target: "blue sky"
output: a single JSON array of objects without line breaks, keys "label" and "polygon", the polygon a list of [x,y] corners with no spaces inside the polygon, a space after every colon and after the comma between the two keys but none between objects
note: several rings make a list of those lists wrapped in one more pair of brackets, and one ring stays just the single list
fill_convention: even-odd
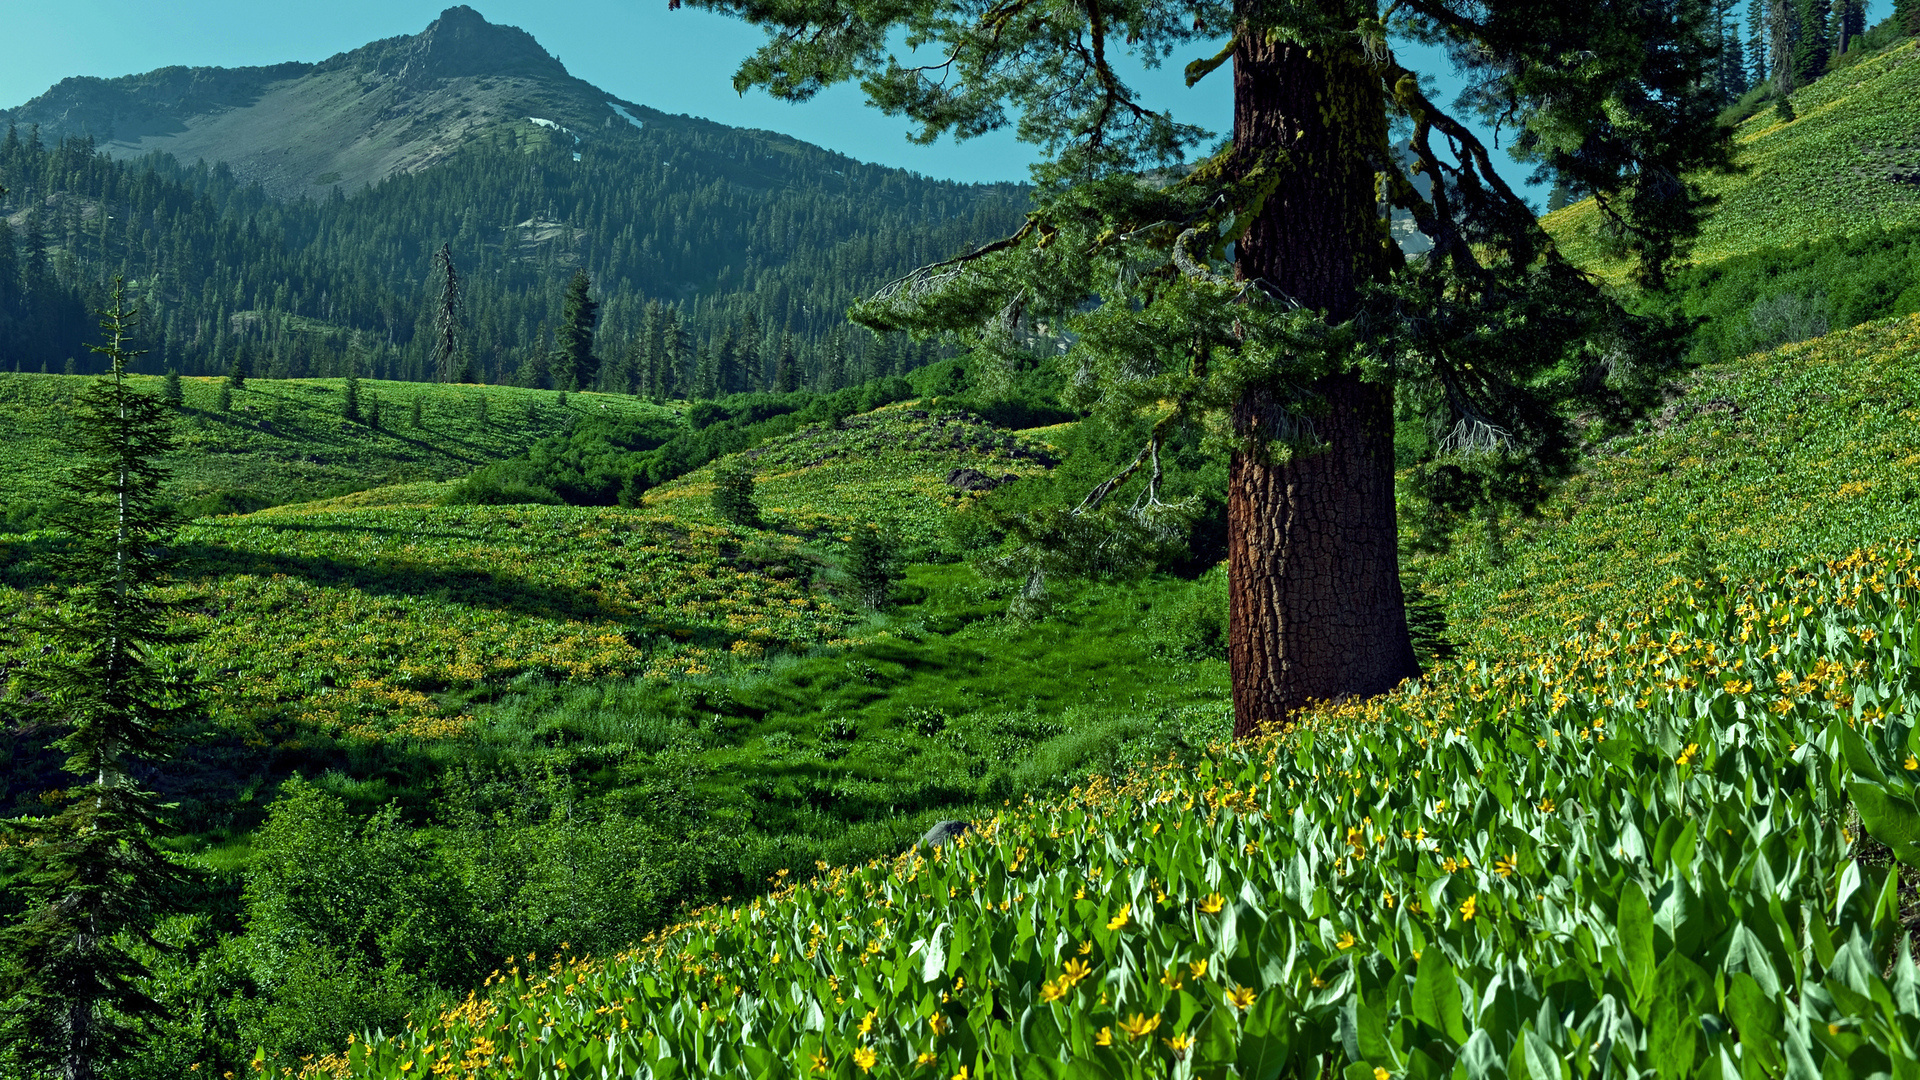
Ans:
[{"label": "blue sky", "polygon": [[[730,86],[733,67],[761,41],[760,32],[733,20],[685,9],[669,12],[665,0],[468,0],[487,20],[526,29],[574,74],[617,96],[672,113],[688,113],[731,125],[775,130],[866,160],[963,181],[1024,180],[1035,153],[1003,131],[957,145],[950,140],[922,148],[906,141],[907,124],[865,107],[857,91],[841,86],[804,105],[781,104],[758,92],[738,96]],[[0,19],[12,44],[0,69],[0,108],[21,104],[71,75],[119,76],[169,65],[242,66],[322,59],[379,38],[418,33],[448,5],[448,0],[138,0],[0,0]],[[1158,71],[1142,71],[1138,85],[1155,108],[1172,108],[1178,118],[1222,133],[1230,124],[1230,82],[1226,68],[1191,90],[1181,84],[1182,55]],[[1516,184],[1526,171],[1516,166],[1505,170]]]}]

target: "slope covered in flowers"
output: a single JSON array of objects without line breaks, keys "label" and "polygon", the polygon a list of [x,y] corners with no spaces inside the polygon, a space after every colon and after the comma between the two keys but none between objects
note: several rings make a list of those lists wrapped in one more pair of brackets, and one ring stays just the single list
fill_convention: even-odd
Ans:
[{"label": "slope covered in flowers", "polygon": [[[386,484],[453,480],[485,462],[522,454],[536,441],[583,416],[647,417],[665,415],[664,408],[621,394],[574,394],[564,400],[551,392],[503,386],[429,384],[365,379],[358,384],[362,422],[344,420],[345,379],[253,379],[229,395],[230,409],[219,408],[222,378],[182,378],[182,407],[175,429],[180,445],[164,462],[174,471],[165,491],[194,514],[228,512],[313,499],[341,490],[356,491]],[[0,511],[37,506],[52,495],[69,452],[64,443],[74,402],[90,378],[0,372],[0,429],[8,432],[9,468],[0,473]],[[154,376],[135,376],[131,383],[142,392],[160,395],[164,380]],[[379,426],[367,424],[378,401]]]},{"label": "slope covered in flowers", "polygon": [[1416,563],[1413,568],[1447,604],[1453,633],[1478,650],[1547,649],[1571,624],[1649,604],[1662,583],[1679,573],[1697,579],[1710,571],[1737,578],[1769,574],[1804,560],[1836,558],[1878,539],[1920,536],[1920,315],[1876,322],[1695,371],[1688,392],[1651,419],[1643,433],[1605,443],[1533,519],[1504,521],[1494,542],[1483,528],[1465,530],[1450,554]]},{"label": "slope covered in flowers", "polygon": [[[458,694],[528,675],[572,683],[608,678],[667,679],[708,674],[727,660],[840,643],[865,612],[839,598],[821,575],[855,525],[895,517],[923,545],[934,540],[957,495],[943,480],[955,467],[993,467],[998,474],[1041,469],[1035,449],[990,425],[894,409],[770,445],[760,493],[763,529],[722,523],[710,508],[710,469],[651,493],[648,507],[438,506],[444,484],[413,484],[196,522],[179,537],[193,577],[178,590],[201,637],[189,662],[226,675],[208,685],[217,722],[253,740],[443,738],[461,735],[474,718]],[[30,593],[0,578],[0,614],[11,615],[30,603]],[[30,563],[34,540],[0,542],[0,566]]]},{"label": "slope covered in flowers", "polygon": [[[1784,123],[1771,106],[1744,121],[1734,134],[1736,171],[1698,177],[1705,192],[1719,200],[1691,255],[1703,264],[1748,252],[1920,222],[1920,186],[1907,179],[1920,171],[1920,144],[1913,125],[1913,102],[1920,99],[1920,41],[1908,40],[1823,77],[1791,95],[1796,118]],[[1549,215],[1542,222],[1564,250],[1580,266],[1622,280],[1629,265],[1604,253],[1602,212],[1590,198]]]},{"label": "slope covered in flowers", "polygon": [[1085,788],[1058,802],[1009,807],[948,847],[830,871],[747,904],[709,909],[613,958],[528,958],[505,966],[482,992],[409,1031],[363,1039],[310,1069],[349,1076],[1278,1076],[1283,1075],[1564,1077],[1600,1074],[1900,1076],[1920,1052],[1920,975],[1904,946],[1905,895],[1884,844],[1915,858],[1920,559],[1912,549],[1874,549],[1721,595],[1675,587],[1648,616],[1500,665],[1465,664],[1372,702],[1325,711],[1289,735]]}]

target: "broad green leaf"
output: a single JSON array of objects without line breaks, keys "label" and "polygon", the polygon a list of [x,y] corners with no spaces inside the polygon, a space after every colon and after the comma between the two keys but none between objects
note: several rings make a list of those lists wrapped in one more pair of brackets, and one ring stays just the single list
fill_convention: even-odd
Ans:
[{"label": "broad green leaf", "polygon": [[1862,778],[1884,785],[1887,779],[1870,748],[1856,730],[1843,719],[1835,719],[1829,726],[1829,731],[1838,743],[1841,756],[1852,770]]},{"label": "broad green leaf", "polygon": [[1455,969],[1444,953],[1437,948],[1430,948],[1418,963],[1418,969],[1412,993],[1413,1012],[1417,1019],[1447,1036],[1456,1047],[1466,1042],[1467,1034],[1462,1017],[1462,1001]]},{"label": "broad green leaf", "polygon": [[1785,1066],[1779,1048],[1782,1035],[1782,1013],[1772,996],[1765,992],[1752,976],[1743,972],[1732,975],[1728,988],[1726,1013],[1740,1036],[1743,1054],[1757,1057],[1769,1073],[1776,1073]]},{"label": "broad green leaf", "polygon": [[1627,983],[1637,1002],[1644,1003],[1650,994],[1655,965],[1653,925],[1651,907],[1644,892],[1637,883],[1629,881],[1623,885],[1618,900],[1617,927],[1621,956]]},{"label": "broad green leaf", "polygon": [[1856,780],[1847,785],[1847,790],[1868,833],[1897,852],[1903,848],[1910,848],[1920,841],[1920,815],[1910,800],[1893,792],[1883,783]]}]

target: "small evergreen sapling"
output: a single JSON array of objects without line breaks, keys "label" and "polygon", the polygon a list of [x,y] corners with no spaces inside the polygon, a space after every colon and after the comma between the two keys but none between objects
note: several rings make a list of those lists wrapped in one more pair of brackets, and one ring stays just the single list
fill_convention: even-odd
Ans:
[{"label": "small evergreen sapling", "polygon": [[745,527],[753,527],[759,524],[759,510],[753,499],[754,480],[751,471],[737,460],[717,466],[714,474],[713,509],[718,516],[732,524]]},{"label": "small evergreen sapling", "polygon": [[411,400],[410,409],[410,426],[415,429],[424,428],[423,409],[423,400],[417,393]]},{"label": "small evergreen sapling", "polygon": [[11,1002],[0,1022],[0,1046],[28,1071],[49,1070],[67,1080],[94,1080],[106,1065],[131,1060],[143,1038],[140,1021],[162,1011],[141,985],[149,972],[128,945],[152,945],[157,918],[175,907],[186,876],[154,843],[163,828],[154,796],[138,787],[129,767],[167,753],[167,730],[187,715],[192,688],[162,670],[157,651],[186,639],[170,627],[175,606],[157,594],[175,562],[161,545],[179,523],[158,490],[168,471],[157,463],[172,444],[171,413],[160,400],[133,391],[126,376],[130,333],[136,316],[117,281],[103,323],[110,369],[82,394],[72,466],[63,480],[54,520],[67,541],[44,557],[55,583],[31,622],[49,648],[17,675],[24,719],[61,733],[53,745],[67,755],[63,768],[76,777],[60,813],[49,819],[13,819],[5,830],[25,869],[13,884],[19,915],[0,934],[0,998]]},{"label": "small evergreen sapling", "polygon": [[171,405],[178,407],[184,404],[184,397],[182,383],[177,369],[170,368],[166,374],[163,386],[162,400]]},{"label": "small evergreen sapling", "polygon": [[246,389],[246,380],[251,374],[251,365],[244,346],[236,345],[234,356],[227,375],[226,388],[240,392]]},{"label": "small evergreen sapling", "polygon": [[865,524],[854,530],[843,569],[855,599],[869,610],[881,610],[893,602],[894,587],[904,577],[898,537],[892,530]]},{"label": "small evergreen sapling", "polygon": [[344,419],[350,422],[360,422],[362,418],[359,385],[357,374],[350,374],[346,380],[342,415]]}]

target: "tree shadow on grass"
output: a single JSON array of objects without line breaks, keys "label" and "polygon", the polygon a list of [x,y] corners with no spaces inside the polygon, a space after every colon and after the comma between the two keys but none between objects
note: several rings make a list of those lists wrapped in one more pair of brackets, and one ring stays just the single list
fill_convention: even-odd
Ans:
[{"label": "tree shadow on grass", "polygon": [[333,557],[244,551],[212,543],[192,543],[179,548],[188,561],[186,580],[204,582],[237,575],[285,575],[319,585],[347,588],[370,595],[409,598],[440,594],[447,602],[515,614],[565,621],[608,621],[620,624],[629,635],[665,632],[685,641],[700,638],[709,627],[699,626],[664,611],[624,610],[584,591],[540,584],[515,569],[450,568],[444,565],[394,558],[381,559],[378,563]]}]

